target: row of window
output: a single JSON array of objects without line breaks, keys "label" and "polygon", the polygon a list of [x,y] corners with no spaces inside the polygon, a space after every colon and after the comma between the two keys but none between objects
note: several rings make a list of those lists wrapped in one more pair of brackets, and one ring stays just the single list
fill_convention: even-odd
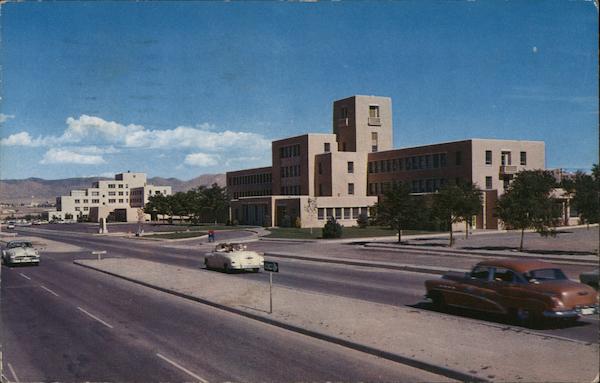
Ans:
[{"label": "row of window", "polygon": [[[89,203],[87,199],[82,202],[79,200],[77,200],[73,201],[77,204],[81,203],[85,204]],[[129,199],[118,199],[118,202],[121,203],[128,203],[129,201]],[[91,202],[93,204],[99,204],[101,200],[97,199],[92,199]],[[116,203],[117,199],[108,199],[108,202],[111,203]],[[131,201],[133,202],[134,200],[132,199]]]},{"label": "row of window", "polygon": [[[108,188],[114,188],[118,185],[118,188],[122,188],[125,186],[122,184],[112,184],[108,184]],[[128,188],[128,184],[127,185],[126,183],[125,188]]]},{"label": "row of window", "polygon": [[[512,165],[511,151],[501,151],[501,166]],[[485,150],[485,165],[493,165],[493,154],[491,150]],[[524,151],[520,151],[520,165],[524,166],[527,165],[527,153]]]},{"label": "row of window", "polygon": [[230,178],[230,185],[236,185],[257,184],[268,183],[272,182],[272,173],[261,173],[259,174],[248,175],[242,176],[235,176]]},{"label": "row of window", "polygon": [[[433,179],[426,179],[412,180],[410,183],[412,193],[431,193],[439,191],[440,188],[447,183],[447,180],[443,178],[435,178]],[[397,184],[401,181],[392,181],[394,182],[371,183],[368,184],[368,195],[376,195],[385,193],[388,190],[395,184]]]},{"label": "row of window", "polygon": [[281,186],[280,193],[281,191],[280,195],[300,195],[301,193],[301,189],[300,185],[287,185],[285,186]]},{"label": "row of window", "polygon": [[295,145],[280,147],[279,150],[279,156],[280,158],[284,158],[295,157],[300,155],[300,144],[293,144]]},{"label": "row of window", "polygon": [[367,207],[345,207],[341,208],[318,208],[317,215],[318,220],[324,220],[330,217],[335,217],[335,219],[358,219],[360,215],[364,213],[368,216],[369,212]]},{"label": "row of window", "polygon": [[282,167],[280,168],[281,178],[293,177],[297,177],[300,176],[300,165],[291,165],[293,166]]},{"label": "row of window", "polygon": [[239,192],[234,192],[233,195],[233,199],[237,199],[241,197],[264,196],[271,195],[272,193],[271,189],[266,189],[262,190],[247,191]]},{"label": "row of window", "polygon": [[[401,158],[390,159],[386,160],[372,161],[368,163],[368,173],[380,173],[415,170],[442,168],[447,166],[447,153],[436,153],[436,154],[416,156]],[[460,161],[458,161],[457,165],[460,165]]]}]

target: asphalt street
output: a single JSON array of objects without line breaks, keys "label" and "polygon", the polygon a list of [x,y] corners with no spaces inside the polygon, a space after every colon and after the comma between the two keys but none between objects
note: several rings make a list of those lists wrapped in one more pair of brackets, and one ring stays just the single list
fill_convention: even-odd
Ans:
[{"label": "asphalt street", "polygon": [[[281,272],[275,275],[275,284],[287,287],[312,291],[325,294],[337,295],[392,305],[415,306],[426,309],[430,308],[423,301],[425,279],[440,278],[436,275],[365,267],[340,265],[335,264],[274,258],[279,263]],[[39,233],[42,237],[53,238],[91,250],[107,250],[109,256],[126,257],[137,257],[143,259],[191,268],[203,268],[203,251],[199,249],[174,248],[169,246],[180,242],[166,243],[140,240],[136,241],[115,237],[84,236],[76,234],[62,233]],[[401,254],[395,251],[366,251],[361,246],[343,244],[331,245],[259,241],[248,243],[249,248],[264,251],[308,252],[312,248],[316,252],[325,253],[342,252],[345,257],[361,259],[397,259],[400,255],[403,263],[413,261],[419,264],[433,262],[431,258],[444,265],[453,265],[452,260],[467,269],[477,261],[469,258],[457,258],[445,256]],[[598,342],[598,316],[582,318],[577,324],[556,326],[535,330],[542,334],[588,342]],[[506,318],[461,311],[452,310],[439,315],[458,315],[495,325],[508,326],[520,332],[520,327],[507,323]],[[231,274],[231,278],[245,278],[258,280],[268,283],[268,273],[263,272],[258,274],[248,273]],[[80,258],[92,257],[89,252],[80,254],[71,253],[63,255],[65,261]],[[576,265],[565,268],[570,276],[578,275],[578,269],[590,269]],[[236,233],[229,233],[233,238]],[[244,232],[240,235],[248,235]]]},{"label": "asphalt street", "polygon": [[69,254],[53,253],[38,267],[2,267],[2,338],[4,375],[11,381],[126,381],[130,382],[169,381],[269,381],[275,382],[298,381],[433,381],[446,380],[436,375],[307,337],[140,286],[73,265]]}]

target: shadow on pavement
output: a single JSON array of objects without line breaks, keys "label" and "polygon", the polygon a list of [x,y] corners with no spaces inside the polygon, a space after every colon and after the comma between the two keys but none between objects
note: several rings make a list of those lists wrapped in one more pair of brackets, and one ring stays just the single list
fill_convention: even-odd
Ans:
[{"label": "shadow on pavement", "polygon": [[442,309],[438,309],[428,302],[422,301],[415,304],[405,306],[409,307],[434,312],[452,315],[454,316],[480,320],[500,324],[514,326],[536,330],[545,330],[560,329],[582,327],[591,325],[590,323],[578,320],[546,320],[534,323],[525,324],[516,322],[516,320],[505,315],[489,313],[485,313],[477,311],[452,307],[448,306]]}]

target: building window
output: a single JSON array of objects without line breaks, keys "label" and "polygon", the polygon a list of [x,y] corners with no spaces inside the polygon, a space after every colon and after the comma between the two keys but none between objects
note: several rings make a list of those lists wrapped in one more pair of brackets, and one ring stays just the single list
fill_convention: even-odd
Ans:
[{"label": "building window", "polygon": [[119,199],[119,203],[123,203],[125,201],[123,199]]},{"label": "building window", "polygon": [[487,165],[491,165],[492,163],[492,151],[490,150],[486,150],[485,153],[485,164]]},{"label": "building window", "polygon": [[99,203],[99,199],[92,199],[92,203]]},{"label": "building window", "polygon": [[96,192],[92,192],[92,196],[99,196],[99,192],[95,191]]},{"label": "building window", "polygon": [[108,184],[108,188],[115,188],[115,184]]},{"label": "building window", "polygon": [[369,117],[374,118],[378,118],[379,116],[379,106],[375,105],[370,105],[369,108]]},{"label": "building window", "polygon": [[88,211],[89,209],[89,207],[88,206],[84,206],[83,209],[84,211]]},{"label": "building window", "polygon": [[378,151],[378,146],[376,145],[372,145],[372,147],[371,151],[374,153]]},{"label": "building window", "polygon": [[359,217],[359,209],[358,207],[354,207],[353,209],[352,207],[352,212],[353,218],[358,219]]},{"label": "building window", "polygon": [[330,152],[330,143],[324,143],[324,152]]},{"label": "building window", "polygon": [[80,207],[75,207],[75,211],[80,211]]},{"label": "building window", "polygon": [[492,190],[492,177],[490,176],[486,176],[485,181],[486,189],[490,190],[491,188]]},{"label": "building window", "polygon": [[74,202],[75,203],[80,203],[80,200],[79,199],[75,199]]},{"label": "building window", "polygon": [[510,179],[506,178],[504,179],[503,180],[503,186],[504,190],[507,190],[509,187],[510,183]]},{"label": "building window", "polygon": [[342,208],[335,208],[335,219],[341,219],[342,217]]},{"label": "building window", "polygon": [[455,154],[455,164],[456,166],[460,166],[462,163],[462,152],[458,151]]},{"label": "building window", "polygon": [[347,164],[347,169],[348,173],[354,173],[354,162],[352,161],[348,161]]},{"label": "building window", "polygon": [[520,165],[527,165],[527,153],[523,151],[521,151],[520,154]]},{"label": "building window", "polygon": [[341,110],[341,118],[348,118],[348,108],[346,107],[342,107]]},{"label": "building window", "polygon": [[123,188],[123,184],[119,184],[118,187],[119,188]]},{"label": "building window", "polygon": [[351,209],[349,208],[343,208],[343,213],[344,219],[350,219],[351,215]]},{"label": "building window", "polygon": [[327,208],[326,212],[327,214],[327,218],[332,217],[333,217],[333,208]]},{"label": "building window", "polygon": [[318,220],[324,220],[325,213],[325,209],[323,208],[318,208]]},{"label": "building window", "polygon": [[111,203],[116,203],[116,199],[109,199],[108,202]]},{"label": "building window", "polygon": [[111,196],[115,196],[116,194],[116,192],[112,191],[107,193],[109,194],[107,195]]},{"label": "building window", "polygon": [[349,195],[353,195],[354,193],[354,183],[348,183],[348,193]]},{"label": "building window", "polygon": [[119,194],[119,196],[123,196],[124,194],[124,192],[120,191]]}]

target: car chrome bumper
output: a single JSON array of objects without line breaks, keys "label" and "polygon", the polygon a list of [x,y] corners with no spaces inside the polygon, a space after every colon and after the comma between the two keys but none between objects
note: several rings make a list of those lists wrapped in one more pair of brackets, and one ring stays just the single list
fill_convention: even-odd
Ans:
[{"label": "car chrome bumper", "polygon": [[599,308],[598,304],[593,306],[589,306],[578,308],[572,310],[556,311],[545,311],[543,314],[544,317],[549,318],[570,318],[577,317],[583,315],[591,315],[599,313]]}]

